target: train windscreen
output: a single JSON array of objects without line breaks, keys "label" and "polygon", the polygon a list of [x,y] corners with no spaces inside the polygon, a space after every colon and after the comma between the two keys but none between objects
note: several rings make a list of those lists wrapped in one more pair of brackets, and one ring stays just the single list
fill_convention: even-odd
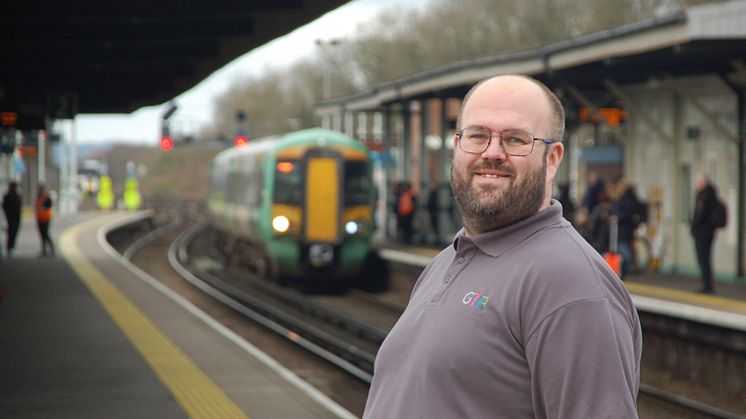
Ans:
[{"label": "train windscreen", "polygon": [[276,163],[276,168],[274,190],[274,197],[273,201],[276,203],[298,206],[302,205],[303,193],[303,180],[300,165],[298,160],[281,160]]},{"label": "train windscreen", "polygon": [[345,206],[362,205],[369,203],[370,199],[371,185],[368,162],[361,160],[349,160],[345,162],[345,173],[344,177],[345,187],[344,186],[345,194],[344,200]]}]

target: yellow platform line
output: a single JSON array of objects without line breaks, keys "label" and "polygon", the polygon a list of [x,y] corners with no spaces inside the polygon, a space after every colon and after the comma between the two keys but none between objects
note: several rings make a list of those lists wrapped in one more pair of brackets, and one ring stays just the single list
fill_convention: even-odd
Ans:
[{"label": "yellow platform line", "polygon": [[628,281],[624,283],[630,293],[653,298],[702,306],[724,311],[729,311],[741,314],[746,314],[746,302],[712,295],[701,294],[642,284]]},{"label": "yellow platform line", "polygon": [[64,231],[60,239],[60,248],[63,255],[81,279],[140,353],[158,377],[165,385],[188,416],[192,418],[249,418],[246,414],[193,361],[121,291],[86,259],[76,242],[79,232],[88,225],[100,221],[95,219],[72,227]]}]

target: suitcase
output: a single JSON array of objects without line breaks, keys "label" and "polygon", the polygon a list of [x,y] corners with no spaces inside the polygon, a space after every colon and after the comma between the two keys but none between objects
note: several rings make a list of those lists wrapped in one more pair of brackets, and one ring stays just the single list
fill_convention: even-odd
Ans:
[{"label": "suitcase", "polygon": [[617,275],[621,277],[622,259],[622,255],[618,251],[618,226],[617,222],[611,222],[609,228],[610,232],[609,247],[609,251],[604,254],[604,258],[610,267]]}]

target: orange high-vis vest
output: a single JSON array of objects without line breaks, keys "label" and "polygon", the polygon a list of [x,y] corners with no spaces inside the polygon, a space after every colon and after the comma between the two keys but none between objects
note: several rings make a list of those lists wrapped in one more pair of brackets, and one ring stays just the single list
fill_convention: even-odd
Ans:
[{"label": "orange high-vis vest", "polygon": [[400,197],[398,205],[398,211],[400,215],[408,215],[413,213],[414,209],[414,192],[410,189],[403,193]]},{"label": "orange high-vis vest", "polygon": [[51,206],[46,208],[44,205],[44,201],[49,198],[47,194],[36,198],[35,205],[36,218],[38,222],[47,222],[51,221],[52,217],[52,210]]}]

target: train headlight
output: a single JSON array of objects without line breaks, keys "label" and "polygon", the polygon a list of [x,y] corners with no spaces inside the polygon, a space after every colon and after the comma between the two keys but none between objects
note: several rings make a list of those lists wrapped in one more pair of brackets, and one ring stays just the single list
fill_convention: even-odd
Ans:
[{"label": "train headlight", "polygon": [[358,221],[352,220],[345,223],[345,232],[349,235],[354,235],[359,233],[363,231],[364,229],[364,225],[362,221]]},{"label": "train headlight", "polygon": [[287,217],[280,215],[281,216],[276,216],[272,221],[272,226],[274,230],[280,233],[284,233],[289,229],[290,223]]},{"label": "train headlight", "polygon": [[349,235],[353,235],[357,233],[359,229],[359,226],[357,222],[353,221],[348,221],[345,225],[345,230]]}]

